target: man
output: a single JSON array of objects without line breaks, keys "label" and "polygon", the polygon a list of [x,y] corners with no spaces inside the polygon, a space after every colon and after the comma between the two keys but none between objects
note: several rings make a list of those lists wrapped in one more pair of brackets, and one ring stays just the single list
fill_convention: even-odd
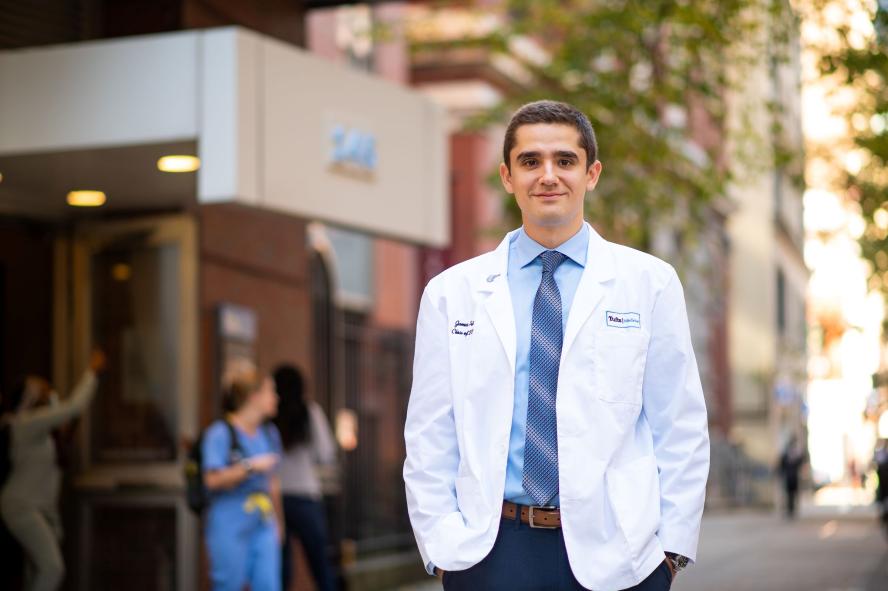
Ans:
[{"label": "man", "polygon": [[[876,493],[876,502],[879,509],[879,516],[887,535],[888,533],[888,420],[885,418],[888,414],[888,410],[882,412],[879,422],[879,439],[876,444],[873,461],[876,472],[878,483]],[[882,429],[885,424],[886,428]]]},{"label": "man", "polygon": [[789,438],[779,459],[778,468],[782,478],[785,496],[785,517],[788,519],[794,519],[796,515],[796,510],[799,487],[799,475],[804,462],[804,451],[795,434]]},{"label": "man", "polygon": [[709,461],[706,410],[690,338],[681,284],[671,266],[651,256],[605,241],[582,219],[585,193],[594,189],[601,173],[594,132],[587,117],[570,105],[541,100],[521,107],[507,126],[500,175],[522,212],[522,227],[508,234],[497,249],[455,266],[432,279],[423,293],[418,319],[413,384],[405,429],[407,455],[404,470],[409,514],[424,564],[430,572],[443,571],[446,590],[668,589],[676,571],[695,558]]}]

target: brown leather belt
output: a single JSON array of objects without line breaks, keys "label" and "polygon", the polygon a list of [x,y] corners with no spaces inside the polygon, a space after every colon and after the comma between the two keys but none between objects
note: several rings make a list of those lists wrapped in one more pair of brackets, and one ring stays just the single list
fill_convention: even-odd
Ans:
[{"label": "brown leather belt", "polygon": [[504,501],[502,507],[502,517],[508,519],[515,520],[516,514],[520,514],[520,521],[531,526],[533,528],[556,529],[561,527],[560,511],[558,507],[539,507],[520,505],[508,501]]}]

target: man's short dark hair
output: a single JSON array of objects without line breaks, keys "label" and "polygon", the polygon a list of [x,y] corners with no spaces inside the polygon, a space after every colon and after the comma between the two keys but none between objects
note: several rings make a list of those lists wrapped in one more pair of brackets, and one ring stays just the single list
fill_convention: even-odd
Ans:
[{"label": "man's short dark hair", "polygon": [[510,153],[515,144],[515,136],[518,128],[524,125],[539,124],[564,124],[572,126],[578,131],[580,137],[579,142],[581,147],[585,150],[587,158],[586,169],[597,160],[598,148],[594,129],[588,117],[578,109],[567,103],[549,100],[541,100],[525,104],[514,113],[509,123],[505,134],[503,148],[503,160],[511,172]]}]

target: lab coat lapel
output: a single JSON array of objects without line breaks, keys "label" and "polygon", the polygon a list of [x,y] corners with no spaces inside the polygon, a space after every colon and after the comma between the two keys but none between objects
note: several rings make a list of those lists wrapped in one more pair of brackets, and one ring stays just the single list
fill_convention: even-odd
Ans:
[{"label": "lab coat lapel", "polygon": [[608,244],[590,225],[589,243],[587,249],[586,264],[575,294],[569,314],[562,349],[562,360],[570,348],[583,325],[603,297],[607,288],[604,284],[615,276],[615,267],[613,257]]},{"label": "lab coat lapel", "polygon": [[509,247],[514,230],[508,234],[492,254],[490,265],[484,268],[476,281],[476,288],[479,292],[491,294],[484,299],[484,306],[507,356],[513,375],[515,370],[516,343],[517,341],[515,323],[510,291],[507,278]]}]

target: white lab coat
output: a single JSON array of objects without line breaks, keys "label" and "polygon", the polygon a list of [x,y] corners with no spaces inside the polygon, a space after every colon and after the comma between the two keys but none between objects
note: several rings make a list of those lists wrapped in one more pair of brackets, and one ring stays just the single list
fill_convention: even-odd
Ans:
[{"label": "white lab coat", "polygon": [[[695,559],[709,464],[709,446],[706,410],[690,336],[682,287],[673,267],[654,257],[604,240],[590,227],[587,263],[575,295],[564,334],[557,395],[560,504],[564,538],[573,574],[583,586],[598,591],[626,589],[645,579],[664,559],[664,549]],[[423,292],[418,319],[413,382],[405,428],[407,458],[404,467],[408,511],[424,564],[432,563],[443,570],[464,570],[481,561],[494,546],[501,513],[513,406],[516,336],[507,272],[510,233],[496,250],[452,267],[431,280]]]}]

